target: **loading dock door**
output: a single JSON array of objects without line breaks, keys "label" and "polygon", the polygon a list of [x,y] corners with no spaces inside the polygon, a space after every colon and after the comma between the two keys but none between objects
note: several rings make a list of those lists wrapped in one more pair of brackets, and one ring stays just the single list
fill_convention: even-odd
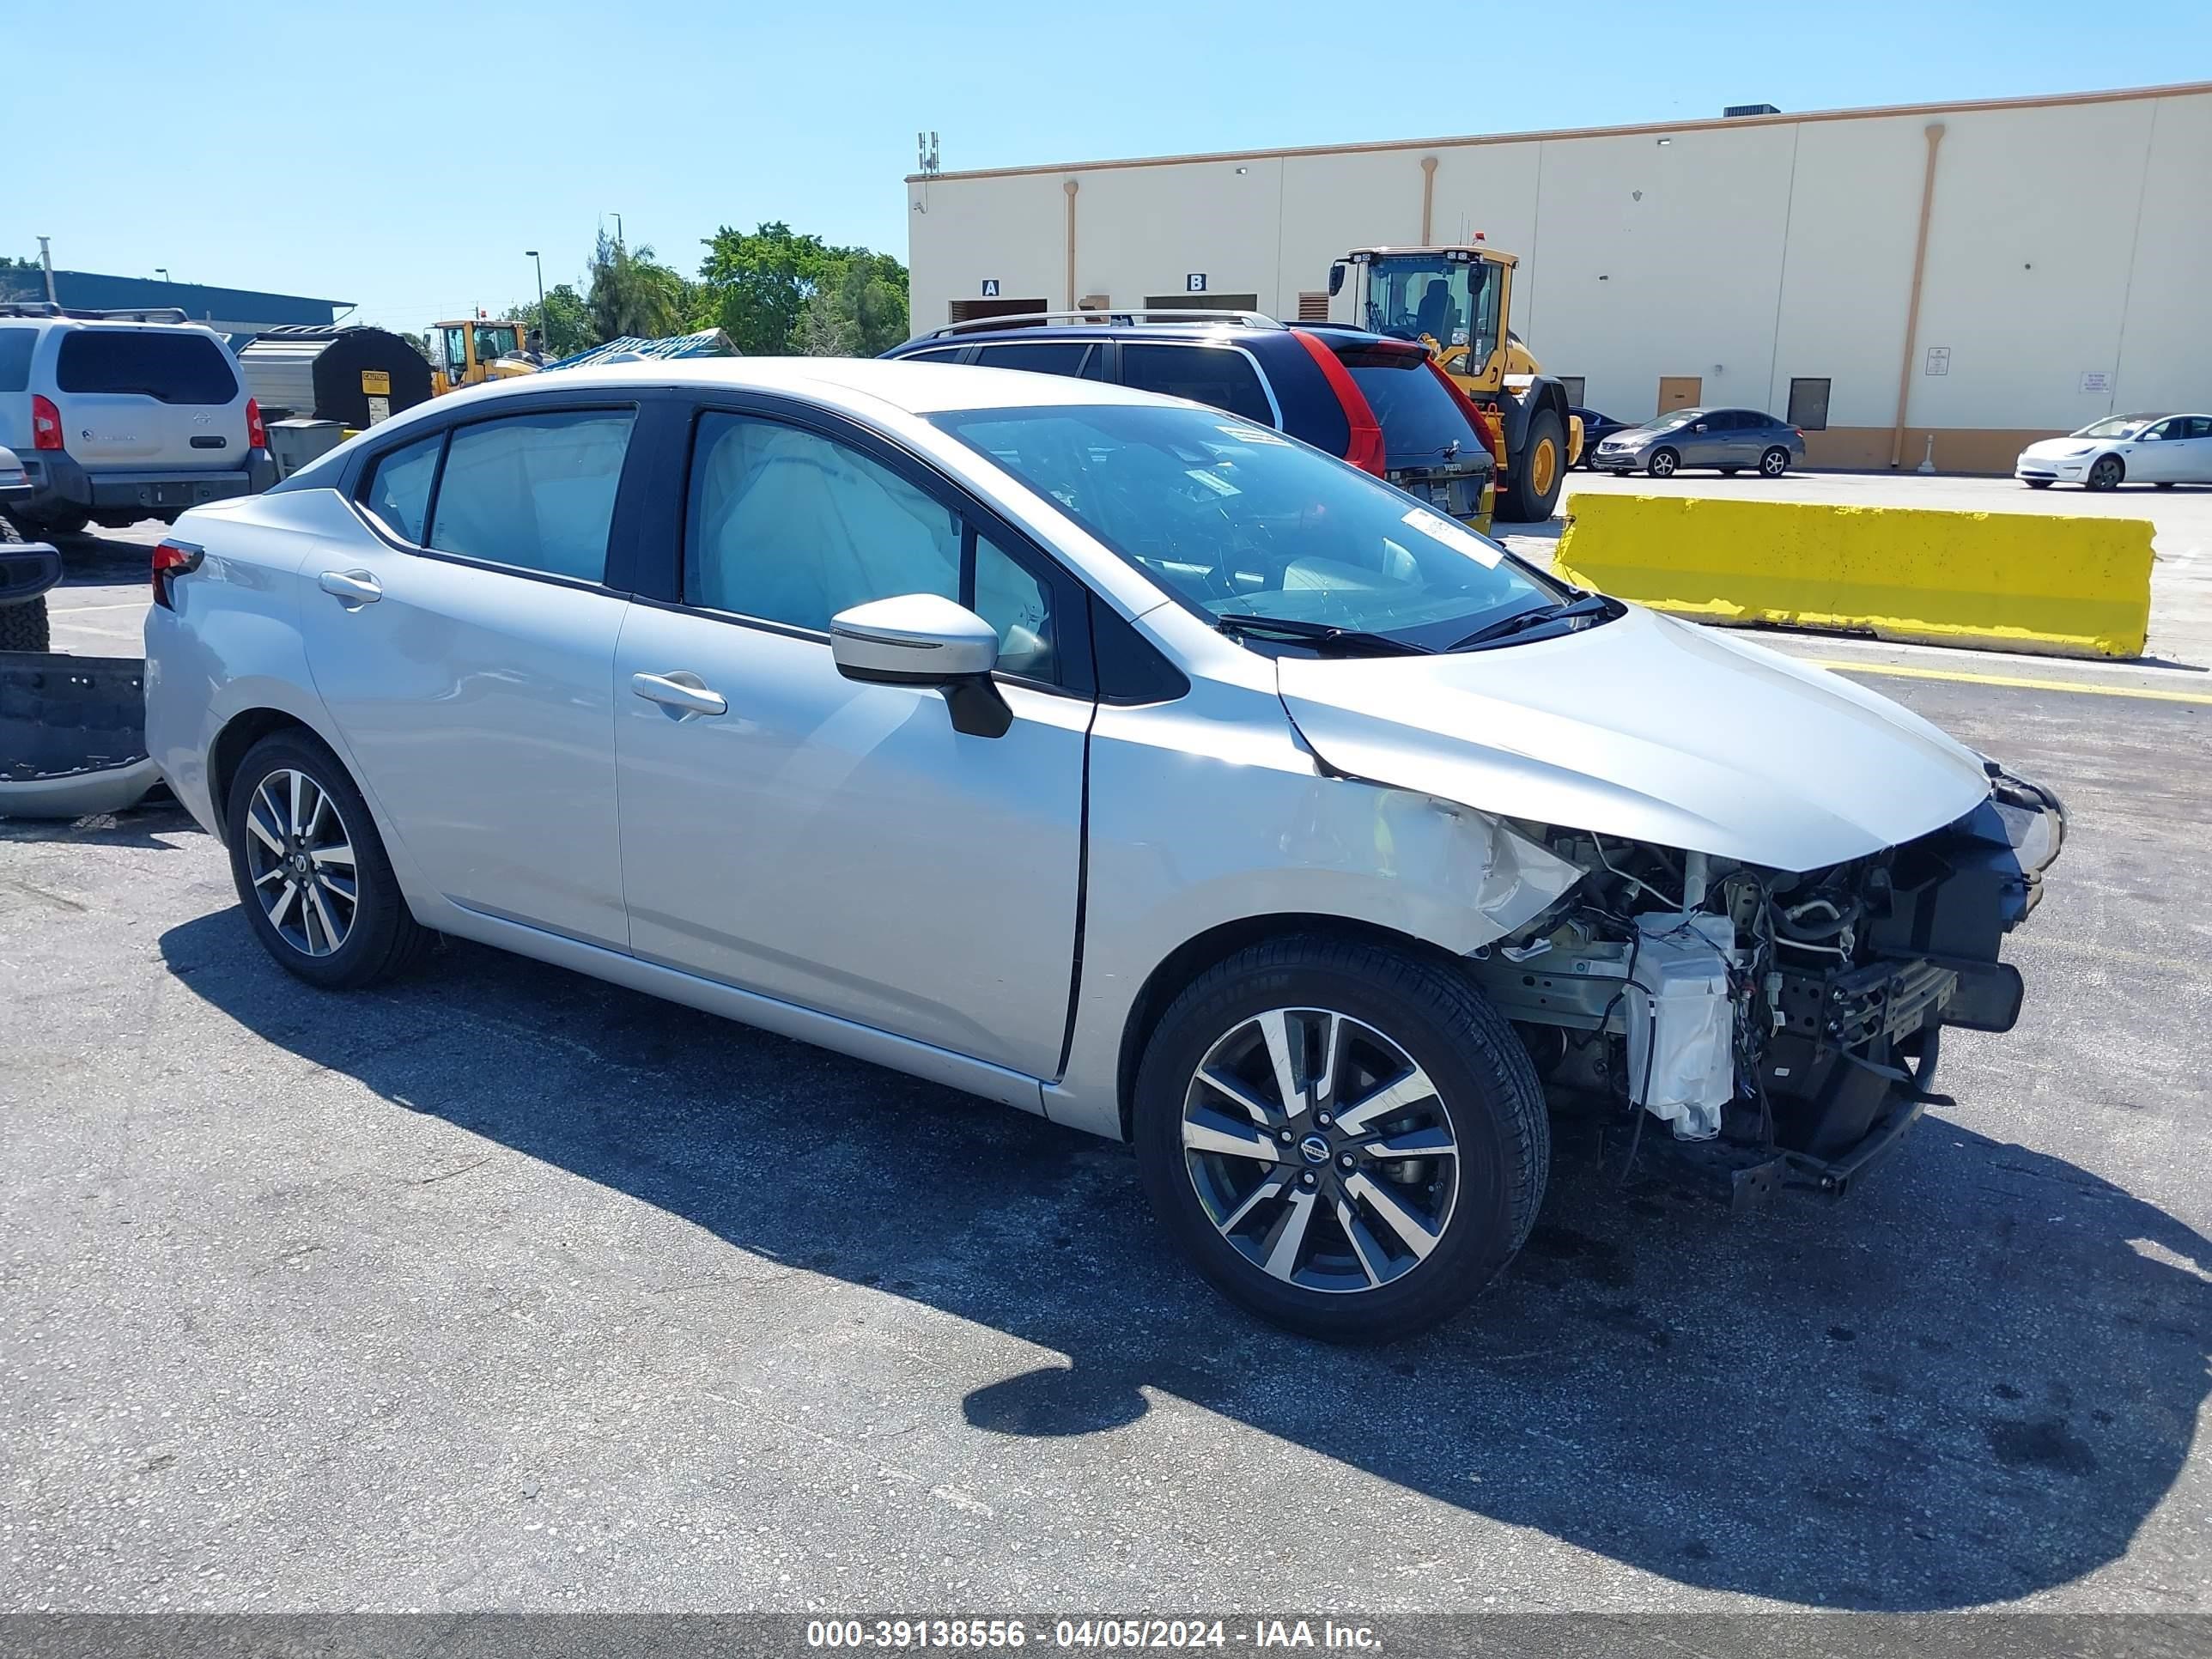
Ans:
[{"label": "loading dock door", "polygon": [[1257,312],[1259,308],[1257,294],[1194,293],[1178,293],[1168,295],[1146,296],[1145,309],[1156,311],[1191,310]]},{"label": "loading dock door", "polygon": [[984,319],[1030,315],[1043,313],[1050,308],[1050,301],[1041,298],[956,299],[949,302],[948,322],[959,323]]},{"label": "loading dock door", "polygon": [[1662,377],[1660,380],[1657,411],[1661,416],[1674,410],[1693,407],[1700,404],[1702,393],[1702,377]]}]

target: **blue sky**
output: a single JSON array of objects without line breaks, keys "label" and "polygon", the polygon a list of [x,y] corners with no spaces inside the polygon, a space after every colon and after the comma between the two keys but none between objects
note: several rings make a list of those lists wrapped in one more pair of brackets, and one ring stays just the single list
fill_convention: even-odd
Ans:
[{"label": "blue sky", "polygon": [[[946,169],[1715,116],[1724,103],[1767,101],[1794,110],[2040,94],[2212,78],[2212,6],[2201,0],[2131,0],[2086,13],[2077,3],[1698,5],[1677,0],[1555,6],[1157,3],[1037,9],[902,4],[532,3],[226,8],[0,1],[0,66],[15,171],[0,192],[0,252],[28,253],[49,234],[58,265],[346,298],[365,319],[410,328],[534,295],[528,247],[544,252],[547,283],[579,277],[602,218],[688,272],[715,227],[779,218],[829,238],[906,252],[905,194],[918,128],[938,129]],[[1572,20],[1547,39],[1535,19]]]}]

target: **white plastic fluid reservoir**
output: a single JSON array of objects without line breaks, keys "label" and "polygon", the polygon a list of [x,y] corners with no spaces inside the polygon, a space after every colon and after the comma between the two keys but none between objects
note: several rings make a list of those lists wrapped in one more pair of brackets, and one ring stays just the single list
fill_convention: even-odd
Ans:
[{"label": "white plastic fluid reservoir", "polygon": [[1636,917],[1639,935],[1626,1001],[1630,1099],[1672,1126],[1678,1139],[1703,1140],[1718,1133],[1723,1108],[1735,1093],[1734,1017],[1728,981],[1729,957],[1735,944],[1733,925],[1725,916],[1650,912]]}]

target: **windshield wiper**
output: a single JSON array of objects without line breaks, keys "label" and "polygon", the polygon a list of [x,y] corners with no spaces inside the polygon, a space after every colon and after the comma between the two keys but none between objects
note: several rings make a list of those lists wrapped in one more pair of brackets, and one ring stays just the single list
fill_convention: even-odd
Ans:
[{"label": "windshield wiper", "polygon": [[1509,636],[1545,623],[1570,617],[1610,613],[1611,602],[1600,593],[1588,593],[1571,601],[1547,605],[1504,617],[1478,629],[1449,647],[1448,650],[1457,651]]},{"label": "windshield wiper", "polygon": [[1283,639],[1322,648],[1388,654],[1430,654],[1429,647],[1378,633],[1304,620],[1227,612],[1215,617],[1215,626],[1223,633]]}]

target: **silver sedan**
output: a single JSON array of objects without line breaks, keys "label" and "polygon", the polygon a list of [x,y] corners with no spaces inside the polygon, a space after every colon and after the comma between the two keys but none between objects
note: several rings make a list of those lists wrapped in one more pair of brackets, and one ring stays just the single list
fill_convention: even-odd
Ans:
[{"label": "silver sedan", "polygon": [[1805,459],[1806,446],[1802,432],[1790,423],[1756,410],[1692,408],[1668,412],[1644,424],[1618,431],[1600,441],[1589,461],[1592,469],[1623,473],[1640,470],[1655,477],[1667,477],[1686,467],[1710,467],[1729,476],[1750,469],[1766,477],[1780,477]]},{"label": "silver sedan", "polygon": [[1330,1339],[1376,1339],[1421,1328],[1467,1304],[1528,1236],[1549,1170],[1547,1104],[1573,1099],[1693,1161],[1843,1188],[1918,1115],[1944,1025],[2008,1028],[2021,988],[1998,946],[2033,904],[2063,826],[2056,801],[1874,694],[1747,643],[1571,587],[1367,473],[1224,411],[1079,380],[915,363],[750,360],[576,370],[449,396],[379,425],[263,495],[191,512],[155,555],[146,678],[148,742],[178,798],[228,849],[244,919],[278,963],[314,987],[357,988],[414,965],[434,931],[478,941],[860,1056],[1135,1146],[1139,1171],[1167,1232],[1222,1291],[1267,1318]]}]

